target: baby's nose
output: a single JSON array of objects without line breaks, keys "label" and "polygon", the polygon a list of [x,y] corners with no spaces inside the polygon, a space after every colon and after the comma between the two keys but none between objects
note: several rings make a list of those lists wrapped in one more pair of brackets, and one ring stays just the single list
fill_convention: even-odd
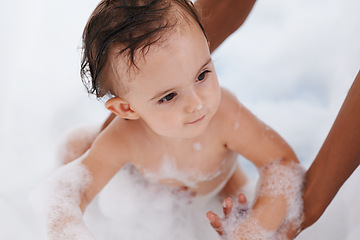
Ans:
[{"label": "baby's nose", "polygon": [[202,99],[201,98],[195,91],[191,91],[190,95],[189,93],[186,109],[186,111],[190,113],[196,111],[201,110],[203,107]]}]

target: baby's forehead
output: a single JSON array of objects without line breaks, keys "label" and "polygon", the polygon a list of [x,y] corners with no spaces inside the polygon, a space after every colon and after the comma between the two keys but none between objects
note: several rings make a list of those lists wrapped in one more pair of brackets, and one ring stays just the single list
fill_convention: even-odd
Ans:
[{"label": "baby's forehead", "polygon": [[184,23],[192,25],[195,24],[200,28],[205,36],[205,32],[193,3],[189,0],[165,0],[109,1],[103,0],[97,7],[92,14],[83,32],[83,57],[81,69],[82,79],[89,93],[95,93],[99,98],[107,94],[114,95],[114,82],[110,79],[121,80],[120,75],[128,76],[130,72],[137,72],[137,62],[146,57],[147,53],[158,46],[165,47],[167,42],[167,34],[179,25]]},{"label": "baby's forehead", "polygon": [[148,61],[148,56],[153,54],[159,51],[166,51],[172,47],[170,46],[176,46],[179,36],[185,32],[190,30],[190,28],[197,28],[201,33],[201,29],[194,22],[188,23],[179,23],[175,26],[164,31],[162,33],[158,38],[156,42],[143,48],[136,50],[132,56],[129,51],[121,52],[124,47],[121,43],[115,44],[110,48],[109,55],[109,63],[112,73],[115,74],[115,78],[124,82],[130,81],[136,78],[136,77],[141,71],[143,65]]}]

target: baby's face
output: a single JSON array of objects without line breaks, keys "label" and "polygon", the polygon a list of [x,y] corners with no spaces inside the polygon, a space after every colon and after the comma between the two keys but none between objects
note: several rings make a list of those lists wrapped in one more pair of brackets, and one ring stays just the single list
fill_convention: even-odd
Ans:
[{"label": "baby's face", "polygon": [[213,116],[216,112],[220,101],[220,89],[217,77],[210,54],[207,41],[199,27],[195,24],[177,27],[167,40],[166,43],[151,47],[149,52],[137,64],[139,70],[133,73],[130,80],[126,84],[129,91],[124,97],[134,111],[138,113],[141,119],[151,130],[160,135],[168,137],[184,138],[195,137],[204,132]]}]

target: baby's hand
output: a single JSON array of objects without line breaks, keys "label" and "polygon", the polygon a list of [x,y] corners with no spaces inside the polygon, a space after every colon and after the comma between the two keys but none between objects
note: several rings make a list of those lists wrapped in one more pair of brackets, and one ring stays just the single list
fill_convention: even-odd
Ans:
[{"label": "baby's hand", "polygon": [[[210,222],[211,226],[218,232],[218,234],[222,236],[224,234],[224,230],[223,223],[229,217],[233,210],[234,203],[232,199],[230,198],[226,198],[223,202],[223,207],[224,217],[221,219],[218,215],[211,211],[207,212],[207,217]],[[238,201],[240,205],[236,210],[238,212],[234,213],[237,217],[241,217],[245,215],[249,210],[249,208],[247,200],[245,195],[241,193],[238,196]]]}]

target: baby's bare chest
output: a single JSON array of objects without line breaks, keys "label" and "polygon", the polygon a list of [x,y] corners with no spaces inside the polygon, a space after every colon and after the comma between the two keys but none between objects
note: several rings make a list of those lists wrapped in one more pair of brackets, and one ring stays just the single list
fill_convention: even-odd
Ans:
[{"label": "baby's bare chest", "polygon": [[186,144],[177,148],[161,146],[155,146],[151,149],[142,149],[149,153],[140,157],[135,162],[136,166],[145,177],[152,181],[172,186],[185,186],[200,194],[206,194],[214,190],[226,181],[233,172],[236,160],[236,154],[226,149],[225,147],[212,144],[205,141],[196,141]]}]

